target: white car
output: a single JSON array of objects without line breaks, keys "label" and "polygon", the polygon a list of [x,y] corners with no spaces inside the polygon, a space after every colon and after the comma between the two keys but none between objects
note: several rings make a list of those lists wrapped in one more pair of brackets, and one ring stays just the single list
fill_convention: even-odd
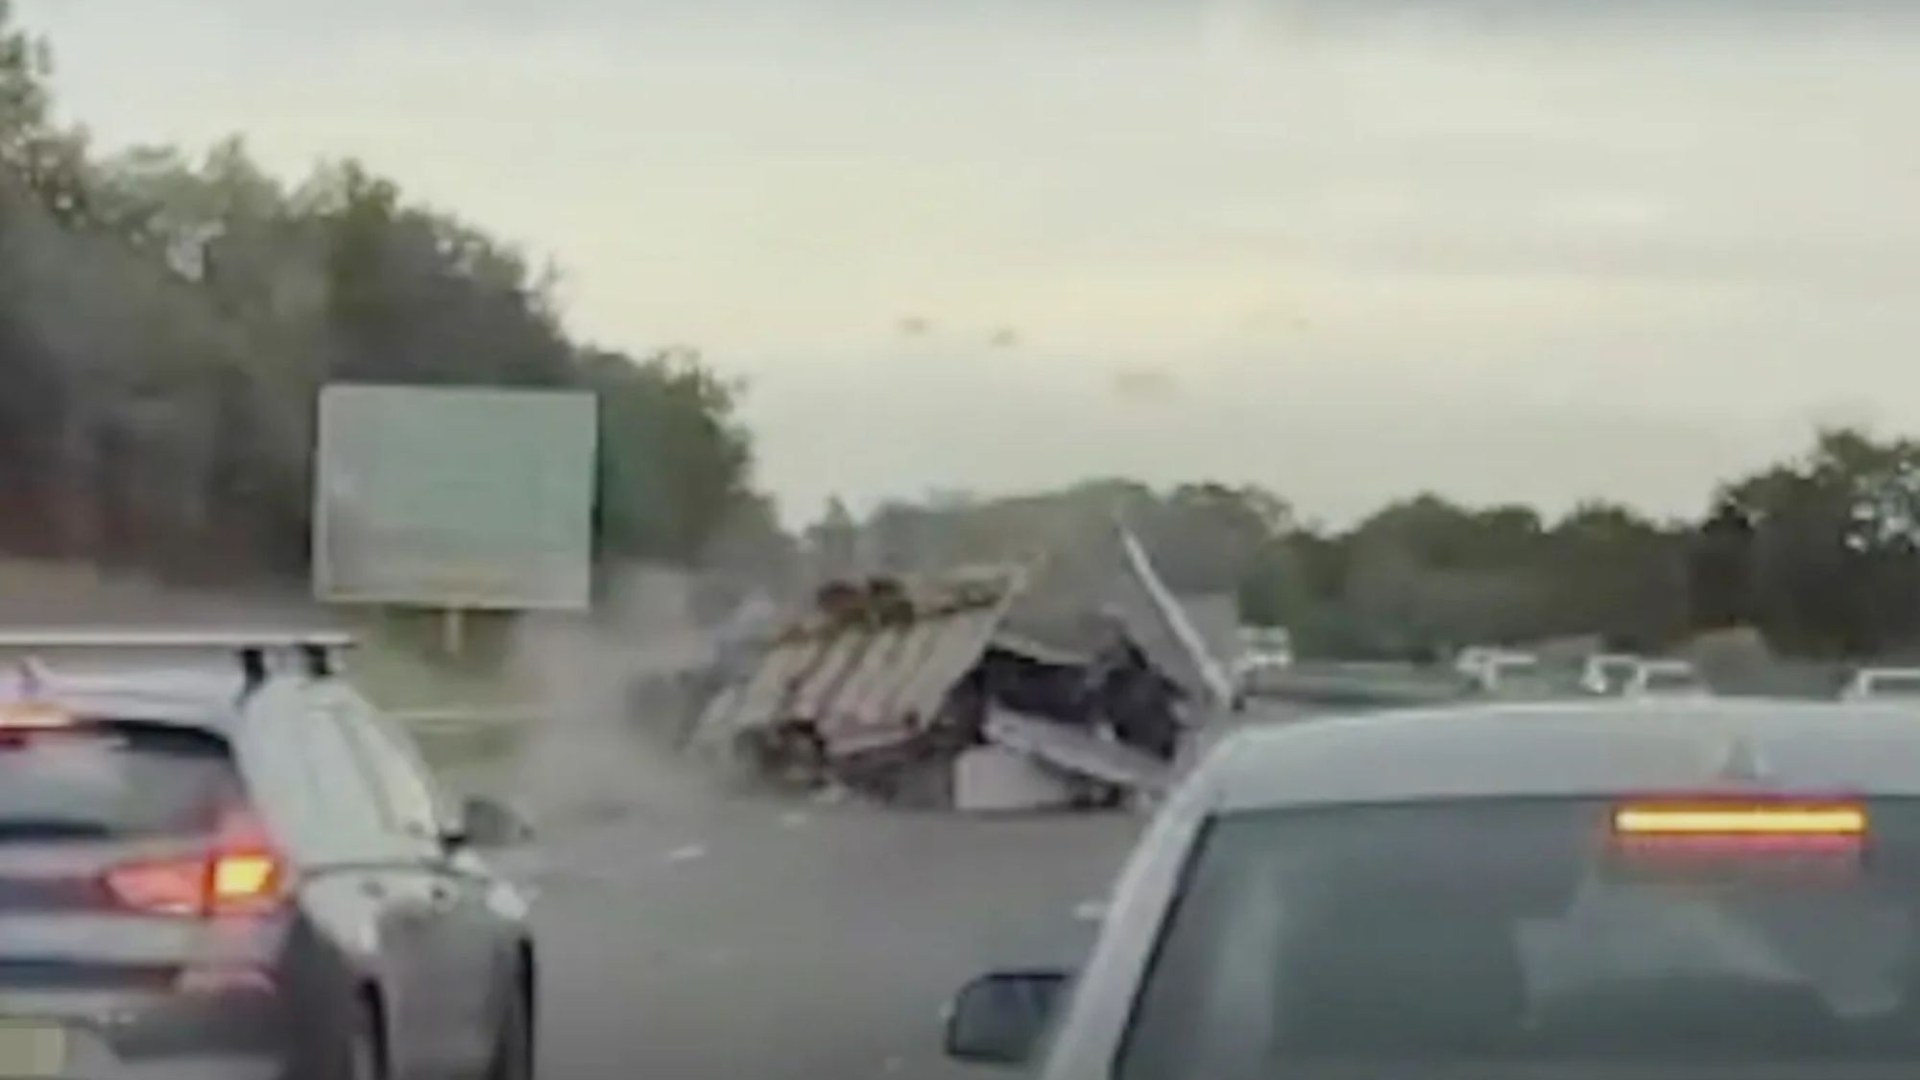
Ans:
[{"label": "white car", "polygon": [[1841,691],[1841,700],[1858,701],[1874,699],[1905,699],[1920,698],[1920,668],[1865,668],[1856,672]]},{"label": "white car", "polygon": [[1243,649],[1232,668],[1232,680],[1236,694],[1243,697],[1255,694],[1270,686],[1294,665],[1294,653],[1290,634],[1286,629],[1274,627],[1246,628],[1242,633]]},{"label": "white car", "polygon": [[1700,723],[1634,723],[1615,703],[1565,702],[1455,708],[1242,729],[1222,741],[1166,802],[1123,869],[1089,960],[1074,973],[1038,963],[971,982],[947,1011],[946,1052],[964,1062],[1025,1068],[1041,1080],[1205,1080],[1254,1077],[1874,1077],[1920,1071],[1920,900],[1920,728],[1905,723],[1857,724],[1846,741],[1822,738],[1838,721],[1893,712],[1874,705],[1703,698],[1627,705]]},{"label": "white car", "polygon": [[1459,675],[1472,679],[1478,679],[1486,667],[1502,651],[1491,647],[1473,646],[1462,649],[1457,655],[1454,662],[1454,669]]},{"label": "white car", "polygon": [[1624,695],[1630,697],[1692,697],[1711,696],[1712,690],[1694,664],[1679,660],[1648,660],[1640,663],[1625,686]]},{"label": "white car", "polygon": [[1583,666],[1579,681],[1579,687],[1583,692],[1597,696],[1613,695],[1623,691],[1641,667],[1642,662],[1639,657],[1623,654],[1597,654],[1588,658]]},{"label": "white car", "polygon": [[1531,653],[1498,649],[1487,649],[1470,658],[1463,655],[1456,667],[1474,688],[1485,693],[1496,693],[1506,689],[1510,682],[1538,673],[1540,666],[1539,658]]}]

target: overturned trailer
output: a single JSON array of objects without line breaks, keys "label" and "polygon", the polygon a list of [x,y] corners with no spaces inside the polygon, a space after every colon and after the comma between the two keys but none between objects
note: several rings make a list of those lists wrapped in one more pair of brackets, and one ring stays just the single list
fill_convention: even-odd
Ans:
[{"label": "overturned trailer", "polygon": [[1146,572],[1127,575],[1144,587],[1093,606],[1034,583],[1045,570],[1002,564],[926,576],[833,582],[819,590],[811,609],[784,622],[701,715],[696,737],[770,778],[803,786],[836,785],[894,803],[976,809],[1112,804],[1164,789],[1193,728],[1215,713],[1225,682],[1175,601]]}]

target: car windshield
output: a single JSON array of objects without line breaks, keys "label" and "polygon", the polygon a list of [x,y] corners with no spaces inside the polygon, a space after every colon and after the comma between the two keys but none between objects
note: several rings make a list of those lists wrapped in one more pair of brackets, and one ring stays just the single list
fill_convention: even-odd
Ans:
[{"label": "car windshield", "polygon": [[58,839],[115,839],[195,833],[207,827],[237,782],[225,743],[212,735],[157,725],[129,724],[89,724],[71,729],[0,731],[0,842]]},{"label": "car windshield", "polygon": [[1920,1063],[1920,937],[1920,800],[1871,804],[1871,849],[1822,847],[1819,854],[1775,848],[1689,848],[1681,853],[1623,846],[1608,833],[1610,805],[1586,800],[1500,800],[1237,814],[1216,821],[1200,843],[1140,994],[1119,1067],[1122,1080],[1247,1080],[1334,1068],[1436,1064],[1604,1065],[1630,1072],[1684,1066]]}]

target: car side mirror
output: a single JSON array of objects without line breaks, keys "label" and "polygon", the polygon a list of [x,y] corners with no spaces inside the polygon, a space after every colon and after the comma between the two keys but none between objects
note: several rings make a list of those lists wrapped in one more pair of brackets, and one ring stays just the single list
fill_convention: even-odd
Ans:
[{"label": "car side mirror", "polygon": [[500,801],[483,797],[466,799],[462,807],[460,823],[454,841],[463,846],[479,849],[497,849],[513,847],[531,841],[533,834],[532,826],[517,810]]},{"label": "car side mirror", "polygon": [[1026,1064],[1034,1056],[1060,1005],[1070,980],[1065,973],[1046,971],[991,973],[964,986],[949,1009],[945,1037],[945,1055],[958,1061],[985,1065],[1016,1066]]}]

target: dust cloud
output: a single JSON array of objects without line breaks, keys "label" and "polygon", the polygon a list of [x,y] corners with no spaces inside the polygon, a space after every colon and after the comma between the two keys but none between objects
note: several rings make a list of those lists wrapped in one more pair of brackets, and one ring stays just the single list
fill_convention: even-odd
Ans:
[{"label": "dust cloud", "polygon": [[640,816],[668,817],[704,804],[716,795],[711,777],[692,767],[677,750],[701,701],[684,677],[712,660],[714,639],[696,609],[696,577],[682,570],[648,565],[615,572],[598,611],[592,616],[528,615],[519,624],[510,662],[541,704],[519,754],[509,763],[506,789],[540,826],[568,826]]}]

